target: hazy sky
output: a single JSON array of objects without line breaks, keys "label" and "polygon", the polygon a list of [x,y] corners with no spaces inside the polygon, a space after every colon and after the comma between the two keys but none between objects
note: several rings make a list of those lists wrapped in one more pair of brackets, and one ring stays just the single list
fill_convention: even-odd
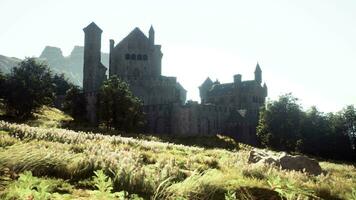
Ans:
[{"label": "hazy sky", "polygon": [[164,0],[125,0],[101,1],[79,0],[29,0],[25,1],[15,0],[0,0],[0,54],[13,57],[38,56],[46,45],[60,47],[65,55],[69,54],[74,45],[83,45],[84,35],[82,29],[93,21],[103,29],[102,42],[102,51],[108,52],[109,39],[113,39],[117,43],[137,26],[147,34],[150,24],[154,26],[156,33],[156,43],[162,45],[163,56],[162,67],[163,74],[169,76],[177,76],[178,80],[188,91],[188,99],[199,100],[198,87],[208,76],[221,82],[232,82],[234,74],[241,73],[243,80],[252,79],[256,63],[259,62],[263,72],[263,80],[267,83],[270,99],[276,99],[280,94],[291,92],[300,99],[305,108],[314,104],[322,111],[336,111],[348,104],[356,104],[356,0],[268,0],[231,1],[187,0],[172,1]]}]

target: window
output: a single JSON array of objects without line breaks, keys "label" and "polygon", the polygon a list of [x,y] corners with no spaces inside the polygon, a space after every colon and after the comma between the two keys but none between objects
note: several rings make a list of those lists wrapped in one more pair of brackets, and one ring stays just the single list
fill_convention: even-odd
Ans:
[{"label": "window", "polygon": [[130,54],[126,54],[125,57],[126,60],[129,60],[130,58]]},{"label": "window", "polygon": [[131,60],[136,60],[136,55],[135,54],[131,54]]},{"label": "window", "polygon": [[142,59],[143,57],[143,60],[148,60],[148,59],[147,55],[143,55]]},{"label": "window", "polygon": [[137,56],[137,60],[142,60],[142,55],[140,54],[138,55]]}]

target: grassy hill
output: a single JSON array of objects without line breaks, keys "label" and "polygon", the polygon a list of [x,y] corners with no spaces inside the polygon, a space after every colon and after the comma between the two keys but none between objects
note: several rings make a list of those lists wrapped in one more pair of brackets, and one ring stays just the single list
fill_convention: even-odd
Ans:
[{"label": "grassy hill", "polygon": [[[29,123],[31,125],[9,123],[0,120],[0,199],[356,199],[356,171],[355,166],[346,164],[338,164],[330,162],[319,162],[325,173],[319,176],[310,176],[303,173],[286,171],[267,166],[256,166],[247,164],[248,155],[251,147],[244,145],[239,145],[224,137],[214,137],[208,142],[209,138],[192,138],[184,139],[136,135],[131,133],[131,137],[113,136],[83,132],[78,132],[57,128],[47,128],[59,126],[54,122],[67,117],[53,109],[51,114],[44,112],[42,116]],[[189,146],[181,144],[191,144],[194,139],[197,145],[205,147]],[[53,119],[51,123],[47,123],[49,117]]]}]

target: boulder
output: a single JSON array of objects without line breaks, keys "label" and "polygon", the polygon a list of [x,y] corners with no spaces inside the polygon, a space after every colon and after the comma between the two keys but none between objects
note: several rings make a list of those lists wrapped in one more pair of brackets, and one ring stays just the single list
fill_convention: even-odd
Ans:
[{"label": "boulder", "polygon": [[273,165],[282,169],[289,170],[293,170],[298,171],[305,172],[312,175],[318,175],[322,173],[322,170],[319,164],[316,160],[306,157],[308,156],[295,155],[297,156],[290,155],[286,153],[275,153],[270,151],[258,150],[257,151],[256,149],[251,151],[249,156],[248,163],[253,164],[264,164]]},{"label": "boulder", "polygon": [[304,171],[310,174],[314,175],[318,175],[322,173],[322,170],[319,164],[316,160],[306,157],[308,156],[304,156],[298,155],[294,156],[286,154],[287,155],[284,155],[279,158],[279,162],[282,169],[300,171]]}]

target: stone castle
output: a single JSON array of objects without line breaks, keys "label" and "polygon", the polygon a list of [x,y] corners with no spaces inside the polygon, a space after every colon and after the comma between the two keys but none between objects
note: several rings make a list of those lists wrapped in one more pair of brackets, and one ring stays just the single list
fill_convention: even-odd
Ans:
[{"label": "stone castle", "polygon": [[[258,63],[256,67],[254,80],[242,81],[241,74],[233,75],[233,83],[222,84],[217,81],[213,82],[208,77],[199,88],[200,92],[201,103],[190,101],[186,102],[186,90],[177,82],[176,77],[167,77],[161,75],[161,64],[162,54],[160,45],[155,44],[155,33],[152,25],[147,36],[137,27],[116,45],[114,40],[110,40],[109,67],[109,76],[115,75],[127,82],[134,95],[140,98],[143,102],[147,120],[147,127],[146,131],[150,133],[179,135],[184,136],[225,134],[251,144],[255,143],[256,139],[255,135],[259,109],[263,106],[267,95],[267,87],[265,83],[262,87],[262,72]],[[83,87],[87,100],[88,119],[96,123],[96,93],[106,79],[106,68],[101,62],[101,38],[102,30],[93,22],[83,29],[85,34],[84,54]]]}]

